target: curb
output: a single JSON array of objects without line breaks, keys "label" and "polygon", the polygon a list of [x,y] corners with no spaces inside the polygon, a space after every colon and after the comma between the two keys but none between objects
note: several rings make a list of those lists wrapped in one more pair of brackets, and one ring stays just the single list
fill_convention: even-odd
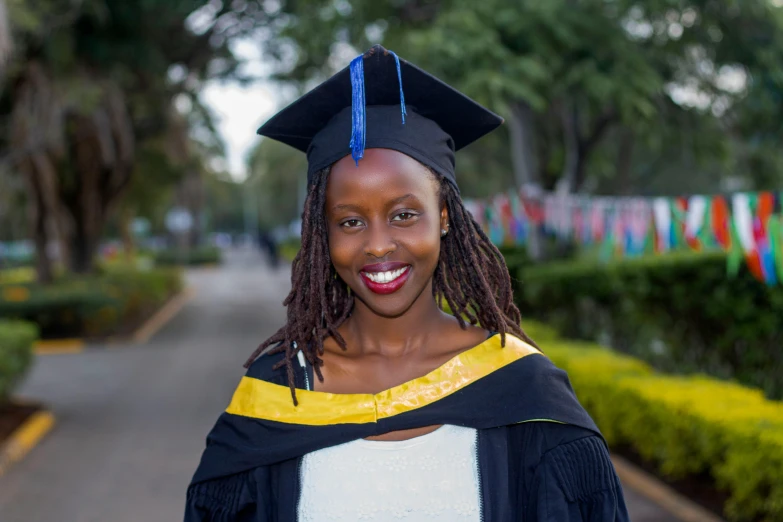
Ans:
[{"label": "curb", "polygon": [[79,338],[74,338],[72,339],[63,339],[43,340],[35,341],[33,349],[35,355],[68,354],[79,353],[83,352],[86,344],[84,340]]},{"label": "curb", "polygon": [[183,307],[195,296],[195,289],[188,287],[175,296],[134,332],[130,338],[131,342],[138,344],[146,343],[156,333],[180,312]]},{"label": "curb", "polygon": [[[175,317],[184,306],[188,302],[194,297],[195,291],[191,288],[187,288],[173,297],[150,318],[128,337],[114,338],[108,338],[105,342],[109,348],[115,348],[119,345],[130,343],[135,344],[141,344],[146,342],[169,321]],[[84,352],[87,347],[87,342],[80,338],[65,338],[63,339],[39,340],[34,343],[33,351],[35,355],[47,355],[76,354]]]},{"label": "curb", "polygon": [[20,426],[15,430],[4,444],[0,448],[0,478],[6,472],[10,465],[24,458],[44,437],[54,426],[56,421],[54,416],[49,410],[43,410],[33,414]]},{"label": "curb", "polygon": [[612,454],[611,458],[617,473],[622,483],[648,499],[677,518],[685,522],[724,522],[724,520],[716,515],[678,493],[658,479],[644,471],[618,455]]}]

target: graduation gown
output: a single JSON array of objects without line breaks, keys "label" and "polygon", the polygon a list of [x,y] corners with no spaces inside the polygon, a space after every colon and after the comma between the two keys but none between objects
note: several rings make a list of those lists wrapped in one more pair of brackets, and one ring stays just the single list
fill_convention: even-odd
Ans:
[{"label": "graduation gown", "polygon": [[299,406],[293,406],[284,368],[272,370],[283,354],[260,356],[242,378],[229,405],[207,437],[207,446],[187,492],[185,522],[293,522],[297,521],[302,456],[316,450],[392,431],[444,424],[476,428],[477,439],[481,516],[482,521],[593,522],[628,522],[622,490],[598,428],[578,402],[566,375],[533,347],[508,334],[503,348],[498,334],[479,345],[464,352],[428,374],[377,394],[334,394],[310,391],[314,376],[311,367],[298,368],[295,374]]}]

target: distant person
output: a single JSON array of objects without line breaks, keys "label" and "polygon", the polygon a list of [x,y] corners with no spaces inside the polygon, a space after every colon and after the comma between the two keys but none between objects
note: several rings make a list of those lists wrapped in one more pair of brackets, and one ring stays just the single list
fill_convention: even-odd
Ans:
[{"label": "distant person", "polygon": [[[252,354],[231,403],[207,438],[207,447],[187,493],[186,521],[430,521],[627,522],[623,493],[601,434],[574,394],[565,373],[554,366],[520,327],[520,312],[513,303],[510,277],[501,255],[465,209],[456,184],[454,153],[499,126],[503,120],[452,88],[377,45],[340,72],[269,120],[258,133],[308,152],[308,191],[303,215],[301,248],[292,266],[292,288],[286,300],[288,321]],[[447,302],[454,315],[439,308]]]},{"label": "distant person", "polygon": [[276,238],[274,234],[264,229],[260,229],[258,240],[260,249],[265,255],[269,263],[272,268],[277,268],[279,264],[279,252]]}]

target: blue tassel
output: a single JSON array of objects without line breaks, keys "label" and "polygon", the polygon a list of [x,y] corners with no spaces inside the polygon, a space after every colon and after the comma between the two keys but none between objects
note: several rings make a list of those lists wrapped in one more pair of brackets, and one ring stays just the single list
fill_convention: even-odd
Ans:
[{"label": "blue tassel", "polygon": [[366,131],[365,90],[363,59],[363,54],[353,60],[350,65],[350,75],[352,90],[352,133],[350,143],[353,158],[358,166],[358,162],[364,155]]},{"label": "blue tassel", "polygon": [[[364,56],[360,55],[353,60],[350,65],[350,77],[352,89],[352,132],[349,146],[352,152],[352,157],[358,166],[359,160],[363,158],[366,141],[366,109],[365,88],[364,69],[363,64]],[[389,51],[395,60],[400,92],[400,99],[402,123],[404,126],[407,113],[404,96],[402,81],[400,60],[396,53]]]},{"label": "blue tassel", "polygon": [[402,119],[402,124],[405,125],[405,117],[407,114],[405,102],[402,82],[400,61],[397,55],[392,51],[388,51],[395,59],[398,78],[400,93],[400,100]]}]

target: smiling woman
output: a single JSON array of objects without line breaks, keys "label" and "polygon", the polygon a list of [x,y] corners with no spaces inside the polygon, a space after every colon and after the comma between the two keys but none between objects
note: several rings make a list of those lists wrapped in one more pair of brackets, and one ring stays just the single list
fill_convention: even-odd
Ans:
[{"label": "smiling woman", "polygon": [[[402,153],[387,149],[370,149],[357,168],[350,157],[338,161],[331,170],[327,187],[326,212],[331,260],[339,278],[354,290],[360,306],[367,306],[381,316],[399,316],[407,311],[431,280],[439,259],[441,231],[448,229],[448,211],[439,198],[439,187],[434,178],[420,163]],[[370,292],[388,297],[373,296]]]},{"label": "smiling woman", "polygon": [[[627,521],[622,492],[600,433],[574,395],[565,373],[554,367],[522,330],[503,258],[461,203],[455,175],[455,152],[502,124],[502,119],[415,66],[378,45],[266,123],[258,132],[307,152],[309,191],[303,215],[302,246],[293,264],[286,324],[259,346],[247,362],[248,371],[212,432],[187,496],[186,522],[207,521],[435,520],[440,521]],[[442,311],[444,301],[454,313]]]}]

